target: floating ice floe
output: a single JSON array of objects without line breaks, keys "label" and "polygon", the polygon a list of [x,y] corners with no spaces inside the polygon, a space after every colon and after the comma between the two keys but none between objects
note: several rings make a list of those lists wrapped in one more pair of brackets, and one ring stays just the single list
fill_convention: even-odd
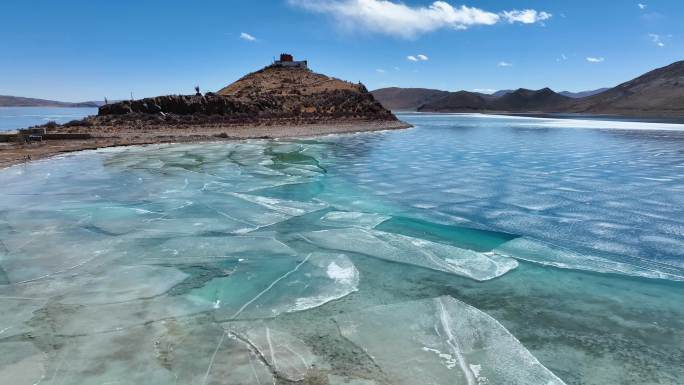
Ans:
[{"label": "floating ice floe", "polygon": [[351,261],[345,255],[316,252],[299,259],[291,257],[248,259],[242,262],[230,276],[215,279],[189,293],[189,298],[194,301],[216,304],[215,317],[220,320],[263,318],[274,317],[282,313],[300,311],[316,307],[345,296],[357,290],[359,281],[359,273]]},{"label": "floating ice floe", "polygon": [[458,275],[481,281],[489,280],[502,275],[518,266],[515,259],[490,253],[482,253],[449,245],[429,241],[397,234],[371,230],[348,228],[316,231],[301,234],[302,238],[311,243],[324,248],[354,252],[386,260],[414,265]]},{"label": "floating ice floe", "polygon": [[678,281],[684,281],[684,269],[652,260],[633,258],[624,258],[620,260],[613,260],[592,255],[581,254],[570,250],[523,237],[503,243],[492,251],[497,254],[549,266],[561,268],[607,273],[613,273],[640,277]]},{"label": "floating ice floe", "polygon": [[380,214],[356,212],[337,211],[333,211],[325,214],[320,220],[322,225],[336,227],[357,227],[370,229],[391,218],[392,217]]},{"label": "floating ice floe", "polygon": [[[527,385],[531,384],[562,385],[563,381],[545,367],[510,333],[497,321],[485,313],[450,296],[377,307],[335,317],[343,336],[364,349],[373,360],[390,379],[390,383],[398,385],[431,384],[435,385],[460,384],[474,385],[495,384]],[[392,322],[392,327],[387,327],[388,322]]]},{"label": "floating ice floe", "polygon": [[290,381],[303,381],[314,363],[320,369],[321,364],[308,346],[297,338],[286,332],[271,327],[262,322],[237,322],[233,323],[224,323],[224,328],[239,339],[249,344],[268,364],[270,368],[280,376]]}]

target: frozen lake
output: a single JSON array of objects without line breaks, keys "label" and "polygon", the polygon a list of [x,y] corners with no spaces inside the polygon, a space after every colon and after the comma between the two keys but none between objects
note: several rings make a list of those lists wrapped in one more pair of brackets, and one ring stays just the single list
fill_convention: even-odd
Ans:
[{"label": "frozen lake", "polygon": [[0,378],[11,384],[355,384],[679,384],[684,377],[684,124],[468,115],[405,114],[399,117],[415,125],[414,129],[283,141],[267,140],[120,148],[77,153],[0,170],[0,359]]}]

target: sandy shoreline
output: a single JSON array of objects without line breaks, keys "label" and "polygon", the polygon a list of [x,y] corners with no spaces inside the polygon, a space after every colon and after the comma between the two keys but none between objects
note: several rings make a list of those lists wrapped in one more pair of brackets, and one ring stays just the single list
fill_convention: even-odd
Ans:
[{"label": "sandy shoreline", "polygon": [[412,126],[402,121],[354,121],[337,123],[271,126],[261,125],[220,127],[222,126],[199,126],[180,129],[174,128],[169,129],[161,127],[153,129],[137,130],[123,130],[95,136],[91,139],[81,140],[51,140],[28,144],[6,143],[0,143],[0,169],[14,165],[27,162],[27,156],[32,160],[43,159],[60,154],[78,151],[120,146],[168,143],[201,142],[264,138],[285,138],[319,136],[333,134],[378,131],[408,128]]}]

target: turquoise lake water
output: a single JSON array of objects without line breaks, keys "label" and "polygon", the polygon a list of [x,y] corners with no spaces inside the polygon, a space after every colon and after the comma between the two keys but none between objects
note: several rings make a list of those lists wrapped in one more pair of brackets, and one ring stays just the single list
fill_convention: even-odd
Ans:
[{"label": "turquoise lake water", "polygon": [[417,127],[405,130],[291,140],[258,140],[203,144],[161,145],[82,152],[0,170],[0,346],[0,378],[15,384],[273,384],[681,384],[684,374],[684,124],[467,115],[404,114],[399,116]]},{"label": "turquoise lake water", "polygon": [[66,108],[44,107],[0,107],[0,131],[9,131],[47,123],[51,120],[61,124],[74,120],[81,119],[84,117],[97,114],[97,108]]}]

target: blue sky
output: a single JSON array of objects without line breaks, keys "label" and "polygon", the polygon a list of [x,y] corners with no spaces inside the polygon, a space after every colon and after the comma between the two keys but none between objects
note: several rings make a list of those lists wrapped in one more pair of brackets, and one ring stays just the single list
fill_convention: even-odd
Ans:
[{"label": "blue sky", "polygon": [[107,1],[1,0],[0,5],[0,94],[74,101],[127,98],[133,91],[136,98],[171,93],[192,93],[194,85],[199,84],[203,91],[216,90],[249,72],[265,66],[281,51],[308,59],[313,70],[337,77],[365,83],[370,89],[389,86],[440,88],[450,90],[491,90],[523,87],[578,91],[616,85],[652,69],[684,59],[684,0],[590,0],[559,1],[545,0],[514,1],[476,0],[438,2],[418,0],[303,0]]}]

